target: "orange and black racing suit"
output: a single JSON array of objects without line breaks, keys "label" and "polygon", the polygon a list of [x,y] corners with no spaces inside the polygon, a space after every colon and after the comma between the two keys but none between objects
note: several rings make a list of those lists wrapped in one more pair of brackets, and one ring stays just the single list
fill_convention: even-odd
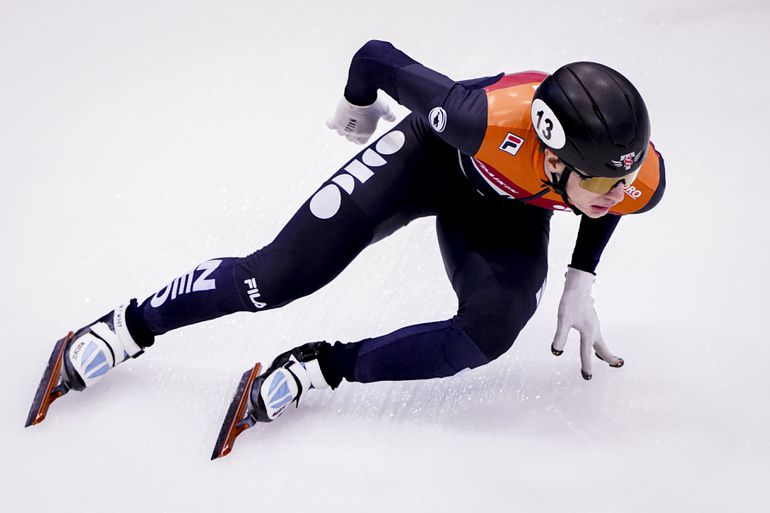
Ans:
[{"label": "orange and black racing suit", "polygon": [[[560,195],[545,187],[544,157],[530,122],[530,104],[536,87],[547,75],[535,71],[457,82],[423,66],[386,42],[370,41],[356,53],[351,64],[345,95],[352,104],[367,105],[375,101],[379,88],[413,112],[341,167],[309,198],[270,244],[246,257],[212,259],[174,280],[128,313],[129,330],[148,345],[158,333],[237,311],[259,311],[279,307],[318,290],[338,275],[362,250],[418,217],[433,216],[445,269],[458,298],[458,309],[451,318],[405,327],[392,333],[349,343],[324,344],[319,360],[328,383],[336,387],[343,380],[364,382],[442,377],[489,362],[505,352],[534,313],[546,275],[549,222],[554,210],[568,210]],[[625,189],[625,199],[600,219],[582,218],[570,266],[593,273],[603,250],[622,215],[643,212],[657,204],[666,185],[661,155],[652,146],[635,183]],[[395,300],[391,295],[382,297],[383,302]]]}]

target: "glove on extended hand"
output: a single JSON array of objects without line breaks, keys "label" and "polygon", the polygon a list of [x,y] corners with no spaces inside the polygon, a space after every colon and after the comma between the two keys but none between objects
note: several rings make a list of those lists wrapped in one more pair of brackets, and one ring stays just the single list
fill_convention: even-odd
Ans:
[{"label": "glove on extended hand", "polygon": [[595,310],[591,291],[595,278],[593,274],[573,268],[568,268],[564,290],[558,309],[558,319],[557,328],[551,348],[553,354],[557,356],[562,355],[570,328],[576,329],[580,334],[581,373],[584,379],[588,380],[592,379],[591,366],[591,348],[593,348],[597,357],[606,362],[612,367],[620,367],[624,365],[624,360],[612,354],[607,347],[601,334],[598,317]]},{"label": "glove on extended hand", "polygon": [[326,121],[327,126],[349,140],[358,144],[365,144],[376,129],[379,119],[382,118],[389,122],[393,122],[396,118],[385,101],[378,99],[373,104],[366,106],[353,105],[343,97],[338,103],[333,117]]}]

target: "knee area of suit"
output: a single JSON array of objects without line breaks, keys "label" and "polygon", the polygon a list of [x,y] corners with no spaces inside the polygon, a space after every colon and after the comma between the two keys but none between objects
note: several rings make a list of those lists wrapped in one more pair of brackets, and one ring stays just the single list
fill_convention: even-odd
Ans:
[{"label": "knee area of suit", "polygon": [[501,320],[490,322],[479,322],[468,325],[459,320],[457,324],[485,357],[488,361],[478,364],[482,365],[490,362],[498,358],[509,350],[513,345],[519,333],[521,328],[517,323],[512,322],[508,322]]}]

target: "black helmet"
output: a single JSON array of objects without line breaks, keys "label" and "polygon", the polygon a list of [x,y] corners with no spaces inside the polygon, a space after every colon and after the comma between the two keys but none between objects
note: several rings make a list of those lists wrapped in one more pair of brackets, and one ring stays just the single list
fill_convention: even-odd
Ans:
[{"label": "black helmet", "polygon": [[634,86],[618,72],[601,64],[589,62],[577,62],[563,66],[545,79],[536,90],[533,100],[531,113],[533,126],[540,140],[568,165],[593,176],[610,177],[621,177],[635,171],[641,165],[648,147],[650,135],[650,123],[645,103]]}]

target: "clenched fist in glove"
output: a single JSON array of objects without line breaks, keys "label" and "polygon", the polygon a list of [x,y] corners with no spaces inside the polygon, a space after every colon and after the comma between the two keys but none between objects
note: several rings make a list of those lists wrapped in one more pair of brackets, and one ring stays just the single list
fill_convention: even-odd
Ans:
[{"label": "clenched fist in glove", "polygon": [[612,367],[620,367],[624,365],[624,360],[612,354],[607,347],[601,334],[598,317],[595,310],[591,290],[595,279],[593,274],[573,268],[568,268],[564,290],[558,309],[558,319],[557,330],[551,348],[553,354],[557,356],[562,355],[569,331],[572,327],[580,333],[580,340],[581,372],[584,379],[588,380],[592,379],[591,364],[592,347],[597,357],[606,362]]},{"label": "clenched fist in glove", "polygon": [[396,118],[385,101],[378,99],[373,104],[366,106],[358,106],[350,103],[343,97],[338,104],[333,117],[327,120],[327,126],[349,140],[358,144],[363,144],[367,142],[375,130],[380,118],[392,123]]}]

